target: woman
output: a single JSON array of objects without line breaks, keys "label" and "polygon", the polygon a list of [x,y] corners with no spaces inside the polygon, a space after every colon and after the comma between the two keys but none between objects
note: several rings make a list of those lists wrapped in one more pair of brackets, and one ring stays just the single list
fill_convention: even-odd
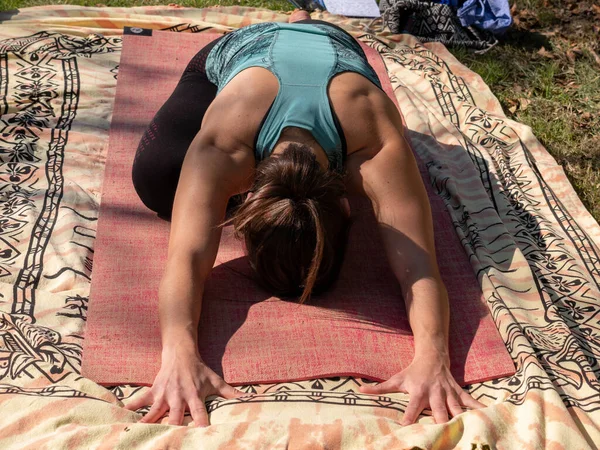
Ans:
[{"label": "woman", "polygon": [[430,207],[414,158],[404,137],[400,114],[385,93],[358,43],[341,29],[325,22],[308,20],[308,13],[296,12],[290,24],[272,23],[255,24],[225,35],[201,50],[192,60],[171,97],[159,111],[143,137],[133,165],[133,182],[142,201],[160,215],[172,218],[167,265],[159,289],[159,307],[163,347],[161,368],[149,392],[125,406],[133,410],[153,404],[142,422],[154,422],[169,411],[169,424],[180,425],[187,408],[197,426],[209,425],[204,400],[209,394],[231,399],[242,395],[206,366],[198,353],[197,332],[204,284],[215,261],[228,201],[238,194],[250,192],[231,220],[238,234],[245,239],[250,262],[262,284],[279,295],[299,295],[302,303],[314,292],[327,287],[335,277],[342,258],[349,213],[345,192],[366,196],[372,201],[389,262],[401,285],[414,337],[415,358],[407,368],[380,385],[360,388],[363,393],[407,392],[411,398],[402,424],[412,424],[427,405],[439,424],[462,412],[461,406],[477,408],[484,406],[462,390],[451,375],[448,351],[448,299],[436,263]]}]

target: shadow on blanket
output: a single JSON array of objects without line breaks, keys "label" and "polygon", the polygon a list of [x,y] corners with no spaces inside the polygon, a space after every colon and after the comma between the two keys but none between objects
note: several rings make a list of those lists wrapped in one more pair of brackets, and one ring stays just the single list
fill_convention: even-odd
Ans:
[{"label": "shadow on blanket", "polygon": [[[440,161],[452,161],[454,171],[459,172],[467,179],[478,180],[473,189],[484,189],[490,199],[487,205],[472,211],[457,198],[456,191],[462,196],[468,196],[459,180],[438,176],[430,166],[432,183],[438,194],[450,208],[461,211],[461,220],[453,223],[470,260],[478,260],[483,267],[476,272],[480,284],[486,279],[494,285],[496,292],[488,301],[494,318],[500,309],[508,310],[533,347],[539,350],[538,357],[548,374],[577,385],[582,385],[581,372],[589,384],[598,386],[600,367],[595,359],[588,358],[590,370],[581,371],[571,365],[577,346],[589,354],[593,354],[593,345],[589,338],[593,330],[576,322],[595,309],[588,303],[578,303],[579,288],[586,290],[585,274],[576,268],[568,246],[576,243],[567,241],[553,231],[553,224],[537,206],[542,207],[529,193],[531,186],[515,182],[526,164],[530,166],[548,202],[553,201],[560,205],[560,200],[547,184],[535,160],[523,141],[516,142],[523,148],[523,160],[511,159],[511,149],[491,140],[485,145],[493,145],[495,167],[491,167],[476,146],[450,145],[441,143],[431,136],[409,131],[408,138],[435,149],[435,153],[440,155]],[[502,284],[503,274],[511,274],[520,270],[518,278],[508,278],[510,284]],[[511,348],[516,345],[509,335],[506,347]],[[485,227],[480,227],[477,222],[484,216]],[[554,384],[557,392],[564,392],[560,385]],[[576,246],[574,250],[581,253],[583,249]],[[444,155],[458,155],[455,159]],[[502,174],[504,178],[500,179],[496,173]]]},{"label": "shadow on blanket", "polygon": [[15,16],[19,14],[21,12],[17,9],[13,9],[13,10],[0,11],[0,24],[1,24],[6,21],[7,22],[11,20],[13,16]]}]

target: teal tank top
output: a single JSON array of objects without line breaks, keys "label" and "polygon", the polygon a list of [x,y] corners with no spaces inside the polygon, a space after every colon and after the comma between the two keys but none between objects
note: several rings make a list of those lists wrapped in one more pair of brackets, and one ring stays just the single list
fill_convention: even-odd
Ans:
[{"label": "teal tank top", "polygon": [[293,126],[308,130],[322,147],[328,156],[330,169],[342,171],[345,163],[345,145],[341,128],[334,115],[327,93],[327,88],[332,77],[339,73],[349,71],[363,75],[381,89],[381,84],[374,69],[369,65],[362,49],[353,37],[331,26],[320,24],[261,23],[242,28],[223,37],[209,53],[206,63],[206,73],[209,80],[217,86],[219,92],[241,71],[250,67],[264,67],[276,76],[279,82],[278,93],[262,123],[255,144],[255,155],[257,162],[269,157],[284,127]]}]

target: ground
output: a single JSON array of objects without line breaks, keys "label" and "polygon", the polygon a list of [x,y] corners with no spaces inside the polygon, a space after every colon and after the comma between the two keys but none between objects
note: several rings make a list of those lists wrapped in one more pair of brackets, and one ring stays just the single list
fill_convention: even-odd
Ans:
[{"label": "ground", "polygon": [[[497,47],[482,55],[458,48],[451,50],[464,64],[481,75],[500,101],[508,117],[531,126],[535,134],[563,167],[584,204],[596,219],[600,221],[600,9],[597,0],[511,0],[511,9],[515,23]],[[51,4],[75,4],[91,6],[126,6],[172,4],[166,0],[0,0],[0,10]],[[286,0],[227,0],[219,1],[197,0],[173,0],[181,6],[203,7],[213,5],[233,5],[263,7],[290,12],[294,7]]]}]

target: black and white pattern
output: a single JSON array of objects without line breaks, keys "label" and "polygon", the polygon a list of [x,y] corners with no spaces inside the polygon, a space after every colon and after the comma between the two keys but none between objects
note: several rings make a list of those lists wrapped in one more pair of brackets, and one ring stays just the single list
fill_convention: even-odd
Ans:
[{"label": "black and white pattern", "polygon": [[424,42],[440,42],[448,46],[462,46],[482,50],[488,50],[499,42],[490,32],[472,27],[463,27],[457,17],[455,9],[448,5],[431,1],[413,0],[382,0],[379,5],[384,22],[394,34],[405,33],[412,34]]},{"label": "black and white pattern", "polygon": [[[55,383],[72,373],[80,370],[82,336],[78,334],[64,335],[37,322],[37,318],[46,313],[44,306],[38,311],[37,300],[46,280],[53,280],[66,273],[76,273],[89,286],[92,264],[94,227],[83,233],[83,226],[76,224],[72,230],[74,245],[85,247],[81,268],[65,266],[49,271],[45,264],[45,253],[53,251],[51,242],[57,223],[65,188],[64,167],[69,134],[77,115],[80,92],[79,58],[119,51],[121,39],[94,35],[79,37],[43,31],[26,37],[0,41],[0,106],[2,114],[0,118],[0,280],[11,285],[11,290],[3,289],[3,303],[0,314],[0,380],[5,382],[42,376]],[[87,298],[76,294],[66,298],[64,308],[56,311],[56,315],[83,322],[87,308]],[[74,212],[81,220],[94,226],[96,219]]]}]

